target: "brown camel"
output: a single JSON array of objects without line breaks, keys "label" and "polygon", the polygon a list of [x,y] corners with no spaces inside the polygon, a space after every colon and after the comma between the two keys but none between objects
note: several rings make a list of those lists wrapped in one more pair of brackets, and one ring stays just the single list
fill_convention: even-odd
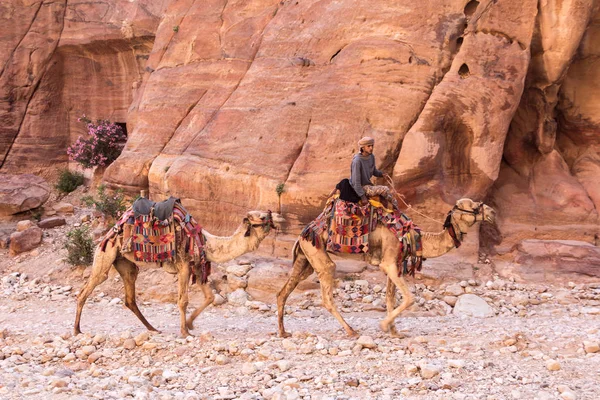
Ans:
[{"label": "brown camel", "polygon": [[[144,317],[136,304],[135,293],[135,284],[139,271],[138,267],[154,267],[157,263],[150,263],[134,261],[133,252],[121,253],[122,235],[118,235],[113,243],[109,242],[105,251],[101,251],[98,245],[95,252],[91,275],[78,296],[74,333],[81,334],[80,325],[81,312],[88,297],[97,286],[106,280],[110,269],[113,265],[123,279],[125,294],[125,304],[140,320],[150,331],[157,331]],[[256,250],[263,239],[268,235],[271,223],[267,212],[251,211],[231,237],[217,237],[203,230],[206,239],[205,248],[206,256],[209,261],[220,263],[229,261],[243,254]],[[205,299],[201,307],[197,307],[186,321],[186,311],[188,304],[188,291],[190,275],[190,262],[189,255],[178,246],[176,258],[174,262],[166,262],[161,265],[165,271],[172,274],[177,274],[178,280],[178,303],[181,321],[181,336],[190,336],[189,330],[193,328],[193,321],[214,299],[214,295],[208,283],[199,285]],[[276,225],[284,221],[280,215],[273,213],[272,218]]]},{"label": "brown camel", "polygon": [[[350,336],[357,336],[356,332],[343,318],[334,304],[333,295],[335,264],[328,255],[324,245],[317,248],[309,241],[300,237],[293,248],[293,267],[288,280],[277,296],[279,336],[284,337],[291,336],[285,330],[283,321],[285,302],[299,282],[316,272],[320,281],[323,303],[325,307],[340,323]],[[395,318],[404,310],[413,303],[413,297],[403,277],[398,274],[397,260],[400,246],[398,239],[383,225],[379,224],[369,237],[369,247],[372,252],[381,254],[380,268],[387,276],[387,289],[386,294],[387,316],[380,323],[381,329],[385,332],[390,332],[392,336],[398,336],[394,323]],[[495,219],[495,212],[490,206],[464,198],[458,201],[449,214],[459,246],[467,229],[479,221],[486,221],[493,223]],[[432,258],[440,256],[455,248],[455,241],[447,228],[438,233],[422,232],[422,252],[423,258]],[[396,287],[402,292],[402,303],[396,308],[395,293]],[[321,235],[321,243],[327,243],[327,231]]]}]

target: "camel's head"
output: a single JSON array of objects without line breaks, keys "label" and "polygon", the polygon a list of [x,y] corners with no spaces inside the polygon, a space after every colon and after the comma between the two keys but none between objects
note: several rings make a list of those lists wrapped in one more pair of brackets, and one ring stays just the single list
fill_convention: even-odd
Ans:
[{"label": "camel's head", "polygon": [[476,202],[468,198],[464,198],[459,200],[458,200],[451,212],[454,222],[471,226],[479,221],[486,221],[490,223],[495,223],[495,210],[482,202]]},{"label": "camel's head", "polygon": [[261,238],[266,237],[272,228],[277,230],[285,220],[280,214],[269,211],[250,211],[244,219],[244,223],[246,226],[246,231],[245,236],[250,236],[253,231],[256,232],[257,236]]}]

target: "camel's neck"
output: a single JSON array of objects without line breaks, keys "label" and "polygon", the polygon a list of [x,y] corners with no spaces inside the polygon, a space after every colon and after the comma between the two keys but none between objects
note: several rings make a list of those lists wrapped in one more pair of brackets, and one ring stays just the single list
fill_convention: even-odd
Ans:
[{"label": "camel's neck", "polygon": [[246,253],[257,249],[262,239],[257,236],[255,232],[246,237],[245,235],[246,229],[239,228],[231,237],[221,237],[212,235],[204,230],[203,232],[206,237],[206,242],[205,249],[208,260],[214,262],[226,262],[231,260]]},{"label": "camel's neck", "polygon": [[454,242],[450,234],[447,229],[442,230],[444,231],[438,233],[422,232],[421,234],[422,240],[423,254],[423,258],[433,258],[441,256],[445,254],[451,250],[455,248]]}]

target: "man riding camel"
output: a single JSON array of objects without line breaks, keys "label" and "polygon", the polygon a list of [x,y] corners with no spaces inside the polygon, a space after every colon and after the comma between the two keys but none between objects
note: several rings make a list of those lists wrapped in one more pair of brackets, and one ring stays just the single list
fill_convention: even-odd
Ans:
[{"label": "man riding camel", "polygon": [[374,144],[374,139],[370,137],[364,137],[358,141],[359,153],[355,154],[352,160],[350,183],[355,192],[360,198],[360,204],[363,206],[368,204],[368,197],[380,195],[384,197],[393,204],[394,209],[399,209],[398,204],[396,199],[387,186],[379,185],[373,185],[371,181],[372,176],[380,177],[384,177],[384,173],[376,168],[375,159],[373,154]]}]

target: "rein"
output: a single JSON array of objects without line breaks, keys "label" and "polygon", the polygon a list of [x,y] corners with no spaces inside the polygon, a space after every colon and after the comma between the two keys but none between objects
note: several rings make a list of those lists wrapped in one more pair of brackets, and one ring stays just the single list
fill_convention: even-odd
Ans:
[{"label": "rein", "polygon": [[444,222],[439,221],[424,214],[415,209],[404,200],[404,197],[395,190],[393,182],[390,176],[386,174],[385,176],[388,186],[396,198],[397,198],[406,206],[408,210],[412,209],[416,213],[428,219],[443,225],[444,228],[447,229],[453,241],[456,248],[460,247],[462,238],[467,233],[458,230],[460,235],[457,235],[456,229],[453,224],[451,218],[454,211],[459,211],[476,216],[480,214],[482,215],[482,220],[485,220],[485,211],[484,204],[480,203],[479,207],[473,210],[465,210],[455,205],[452,210],[449,211]]},{"label": "rein", "polygon": [[421,215],[423,217],[433,221],[439,224],[444,225],[444,222],[441,221],[430,217],[422,213],[415,209],[404,200],[404,197],[395,190],[393,182],[390,176],[386,174],[385,176],[388,186],[396,198],[397,198],[407,207],[406,210],[411,210],[417,214]]}]

